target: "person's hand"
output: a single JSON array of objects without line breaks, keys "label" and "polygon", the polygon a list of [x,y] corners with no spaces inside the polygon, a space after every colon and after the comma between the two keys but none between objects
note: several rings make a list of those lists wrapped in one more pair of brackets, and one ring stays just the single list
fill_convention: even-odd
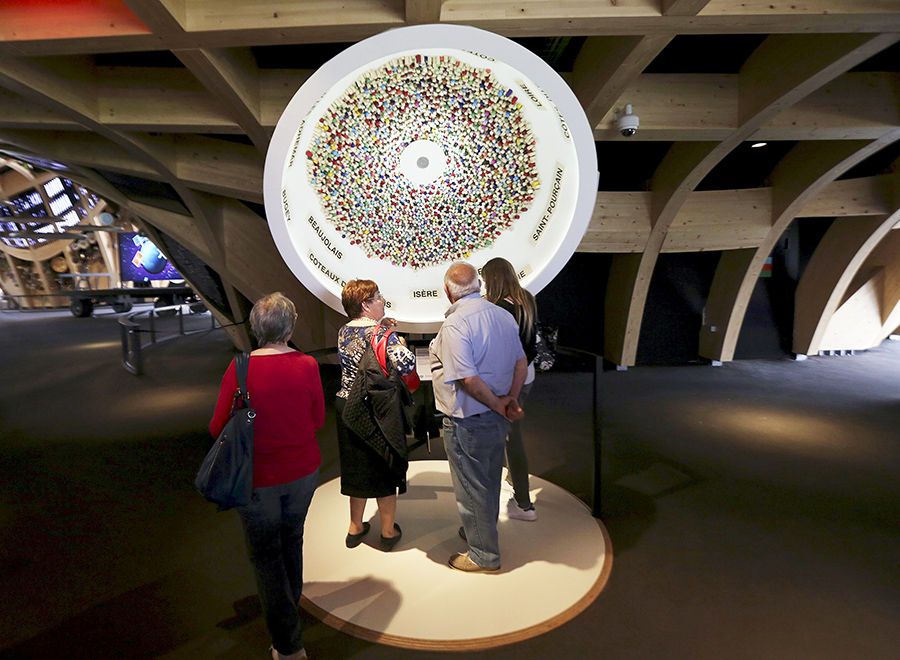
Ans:
[{"label": "person's hand", "polygon": [[518,403],[516,398],[510,395],[499,397],[499,403],[497,411],[507,419],[511,421],[516,421],[524,418],[524,411]]},{"label": "person's hand", "polygon": [[385,317],[381,320],[380,324],[386,327],[396,327],[399,323],[393,318],[389,317]]},{"label": "person's hand", "polygon": [[511,421],[517,421],[523,419],[525,415],[524,411],[514,398],[506,407],[504,416]]}]

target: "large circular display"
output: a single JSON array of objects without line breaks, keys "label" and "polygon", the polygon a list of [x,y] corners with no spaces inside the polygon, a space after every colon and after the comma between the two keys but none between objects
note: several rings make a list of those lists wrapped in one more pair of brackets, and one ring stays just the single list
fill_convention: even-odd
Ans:
[{"label": "large circular display", "polygon": [[392,30],[354,45],[319,69],[297,92],[279,122],[265,164],[265,202],[271,230],[282,256],[301,282],[327,304],[341,312],[340,291],[348,279],[375,279],[387,300],[388,312],[408,331],[434,331],[449,304],[442,292],[444,271],[453,260],[465,259],[479,267],[496,255],[512,262],[523,285],[535,293],[553,277],[573,253],[589,222],[596,194],[596,157],[591,129],[573,93],[552,69],[532,53],[504,38],[473,28],[454,26],[422,26]]},{"label": "large circular display", "polygon": [[352,245],[358,245],[366,255],[388,260],[392,265],[417,269],[468,258],[472,252],[487,248],[529,207],[539,183],[534,156],[535,140],[513,89],[500,84],[489,68],[473,67],[453,57],[416,54],[398,58],[361,74],[315,123],[307,156],[307,180],[315,188],[327,221]]}]

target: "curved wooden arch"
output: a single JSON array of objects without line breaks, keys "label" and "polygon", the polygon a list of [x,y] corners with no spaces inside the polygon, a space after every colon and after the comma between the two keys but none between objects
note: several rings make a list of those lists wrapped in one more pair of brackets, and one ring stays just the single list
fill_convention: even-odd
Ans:
[{"label": "curved wooden arch", "polygon": [[[795,318],[793,336],[793,351],[798,354],[814,354],[822,350],[837,350],[871,348],[884,339],[883,327],[887,324],[900,296],[893,279],[894,271],[885,272],[885,266],[894,267],[900,255],[900,240],[895,236],[885,240],[900,222],[900,169],[893,174],[893,204],[897,210],[889,215],[836,219],[818,245],[798,284],[795,299]],[[880,249],[880,260],[869,261]]]},{"label": "curved wooden arch", "polygon": [[896,130],[877,141],[820,142],[802,143],[785,156],[773,171],[771,178],[773,188],[772,227],[758,247],[723,252],[713,280],[706,307],[705,321],[700,338],[700,355],[709,359],[725,362],[733,359],[743,320],[759,275],[765,262],[778,240],[793,220],[817,194],[851,168],[886,146],[900,140],[900,130]]},{"label": "curved wooden arch", "polygon": [[250,139],[261,155],[265,155],[272,135],[271,130],[263,127],[261,119],[260,89],[256,83],[259,75],[259,70],[249,49],[185,49],[173,51],[181,61],[206,89],[210,90],[219,101],[235,119],[240,128]]},{"label": "curved wooden arch", "polygon": [[113,129],[99,120],[99,105],[94,98],[86,98],[82,96],[85,89],[90,89],[90,83],[83,83],[78,87],[71,81],[90,76],[90,67],[86,65],[80,71],[70,67],[67,76],[29,60],[13,58],[0,61],[0,84],[41,106],[49,108],[119,146],[138,161],[156,172],[177,192],[196,221],[204,238],[203,255],[214,261],[222,261],[224,256],[221,235],[204,214],[193,193],[172,170],[171,157],[159,141]]},{"label": "curved wooden arch", "polygon": [[[67,78],[33,62],[13,58],[0,62],[0,83],[19,94],[76,122],[119,147],[141,164],[155,172],[177,192],[190,213],[194,225],[202,238],[201,242],[194,242],[193,248],[198,255],[219,273],[225,288],[233,319],[243,318],[243,305],[233,290],[235,284],[225,264],[225,246],[221,218],[202,195],[190,189],[174,171],[173,163],[177,165],[177,159],[172,157],[169,141],[127,133],[109,127],[99,121],[99,108],[90,106],[91,99],[82,98],[78,93],[84,90],[84,84],[78,91]],[[246,346],[250,344],[242,335],[238,344]]]},{"label": "curved wooden arch", "polygon": [[[860,272],[877,272],[881,274],[882,280],[882,299],[881,310],[882,326],[877,338],[878,344],[892,334],[896,334],[900,326],[900,231],[896,226],[880,244],[864,265]],[[851,290],[856,283],[851,284]]]},{"label": "curved wooden arch", "polygon": [[[862,266],[881,241],[900,219],[899,211],[893,215],[861,218],[842,218],[835,221],[826,233],[809,263],[798,285],[796,295],[793,352],[804,355],[815,354],[822,350],[838,350],[870,348],[880,343],[882,325],[881,310],[879,304],[877,323],[866,329],[868,318],[845,318],[844,327],[832,332],[831,342],[826,341],[826,333],[831,323],[836,322],[838,309],[845,305],[849,314],[860,313],[860,299],[876,293],[875,289],[883,289],[883,272],[862,273]],[[863,337],[854,337],[849,325],[864,328]],[[859,275],[864,275],[854,291],[850,286]]]},{"label": "curved wooden arch", "polygon": [[634,366],[642,320],[651,278],[671,224],[690,194],[709,172],[739,144],[750,137],[764,124],[781,112],[837,76],[897,41],[897,34],[880,35],[778,35],[768,37],[746,62],[740,72],[739,128],[721,142],[676,143],[665,156],[652,180],[653,205],[651,234],[642,254],[616,255],[613,261],[605,304],[606,332],[604,353],[607,359],[624,366]]},{"label": "curved wooden arch", "polygon": [[[332,344],[338,328],[344,322],[343,317],[322,304],[298,282],[281,259],[268,231],[264,230],[265,221],[235,199],[194,191],[198,202],[204,206],[204,212],[221,224],[227,258],[221,263],[208,263],[222,278],[226,297],[231,313],[227,316],[220,316],[212,305],[208,305],[224,326],[244,321],[245,307],[237,292],[252,301],[274,290],[281,290],[293,300],[297,308],[298,318],[295,328],[296,342],[301,349],[310,350]],[[105,180],[89,170],[74,167],[69,174],[81,183],[135,216],[152,237],[158,230],[166,233],[197,254],[202,254],[203,238],[193,218],[130,200]],[[237,346],[249,349],[250,339],[245,327],[237,326],[225,328]],[[27,151],[41,149],[41,153],[55,155],[41,140],[34,145],[21,135],[16,135],[16,143]]]}]

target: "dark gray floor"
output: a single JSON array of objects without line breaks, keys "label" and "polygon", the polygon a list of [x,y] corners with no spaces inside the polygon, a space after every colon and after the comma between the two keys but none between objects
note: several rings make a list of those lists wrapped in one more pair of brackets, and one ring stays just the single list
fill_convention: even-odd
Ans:
[{"label": "dark gray floor", "polygon": [[[569,623],[533,640],[466,656],[496,660],[529,658],[680,659],[897,659],[900,646],[900,342],[888,342],[880,348],[854,357],[817,358],[804,362],[741,361],[721,367],[657,367],[605,374],[603,519],[611,535],[615,558],[610,582],[593,605]],[[218,514],[191,489],[193,475],[210,441],[206,429],[222,372],[233,354],[221,331],[161,344],[147,353],[147,374],[138,379],[122,370],[115,315],[102,311],[94,319],[75,319],[68,314],[0,314],[0,586],[0,658],[266,658],[268,643],[234,513]],[[591,490],[590,379],[585,373],[540,374],[527,407],[526,436],[533,472],[587,498]],[[458,654],[401,650],[355,640],[308,617],[306,643],[311,659],[450,659]],[[333,418],[321,433],[325,480],[338,476]],[[420,448],[414,458],[442,458],[439,447],[430,457]],[[334,368],[325,368],[326,382],[333,389]],[[552,585],[535,585],[535,599]]]}]

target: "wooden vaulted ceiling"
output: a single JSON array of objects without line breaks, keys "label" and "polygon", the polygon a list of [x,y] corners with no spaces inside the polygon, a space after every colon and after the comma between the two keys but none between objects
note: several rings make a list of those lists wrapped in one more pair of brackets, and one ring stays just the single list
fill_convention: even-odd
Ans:
[{"label": "wooden vaulted ceiling", "polygon": [[[329,345],[338,317],[299,286],[279,257],[261,216],[263,159],[282,109],[314,69],[348,44],[397,26],[441,22],[470,25],[512,37],[548,60],[572,86],[593,125],[602,175],[593,220],[578,250],[614,254],[605,299],[606,357],[621,365],[633,365],[651,277],[661,253],[723,250],[706,307],[699,352],[712,360],[731,360],[751,292],[768,255],[789,224],[797,217],[839,218],[798,291],[795,352],[812,353],[828,343],[828,325],[855,291],[876,287],[884,329],[900,318],[900,250],[896,249],[900,186],[900,0],[190,0],[19,0],[0,6],[0,152],[43,157],[66,165],[88,185],[139,215],[149,227],[172,236],[220,274],[230,306],[225,316],[240,319],[249,300],[277,287],[298,301],[302,320],[297,342],[305,349]],[[636,136],[625,139],[616,131],[614,111],[630,102],[642,124]],[[133,188],[152,181],[167,203],[135,197]],[[765,149],[751,150],[750,143],[768,141]]]}]

